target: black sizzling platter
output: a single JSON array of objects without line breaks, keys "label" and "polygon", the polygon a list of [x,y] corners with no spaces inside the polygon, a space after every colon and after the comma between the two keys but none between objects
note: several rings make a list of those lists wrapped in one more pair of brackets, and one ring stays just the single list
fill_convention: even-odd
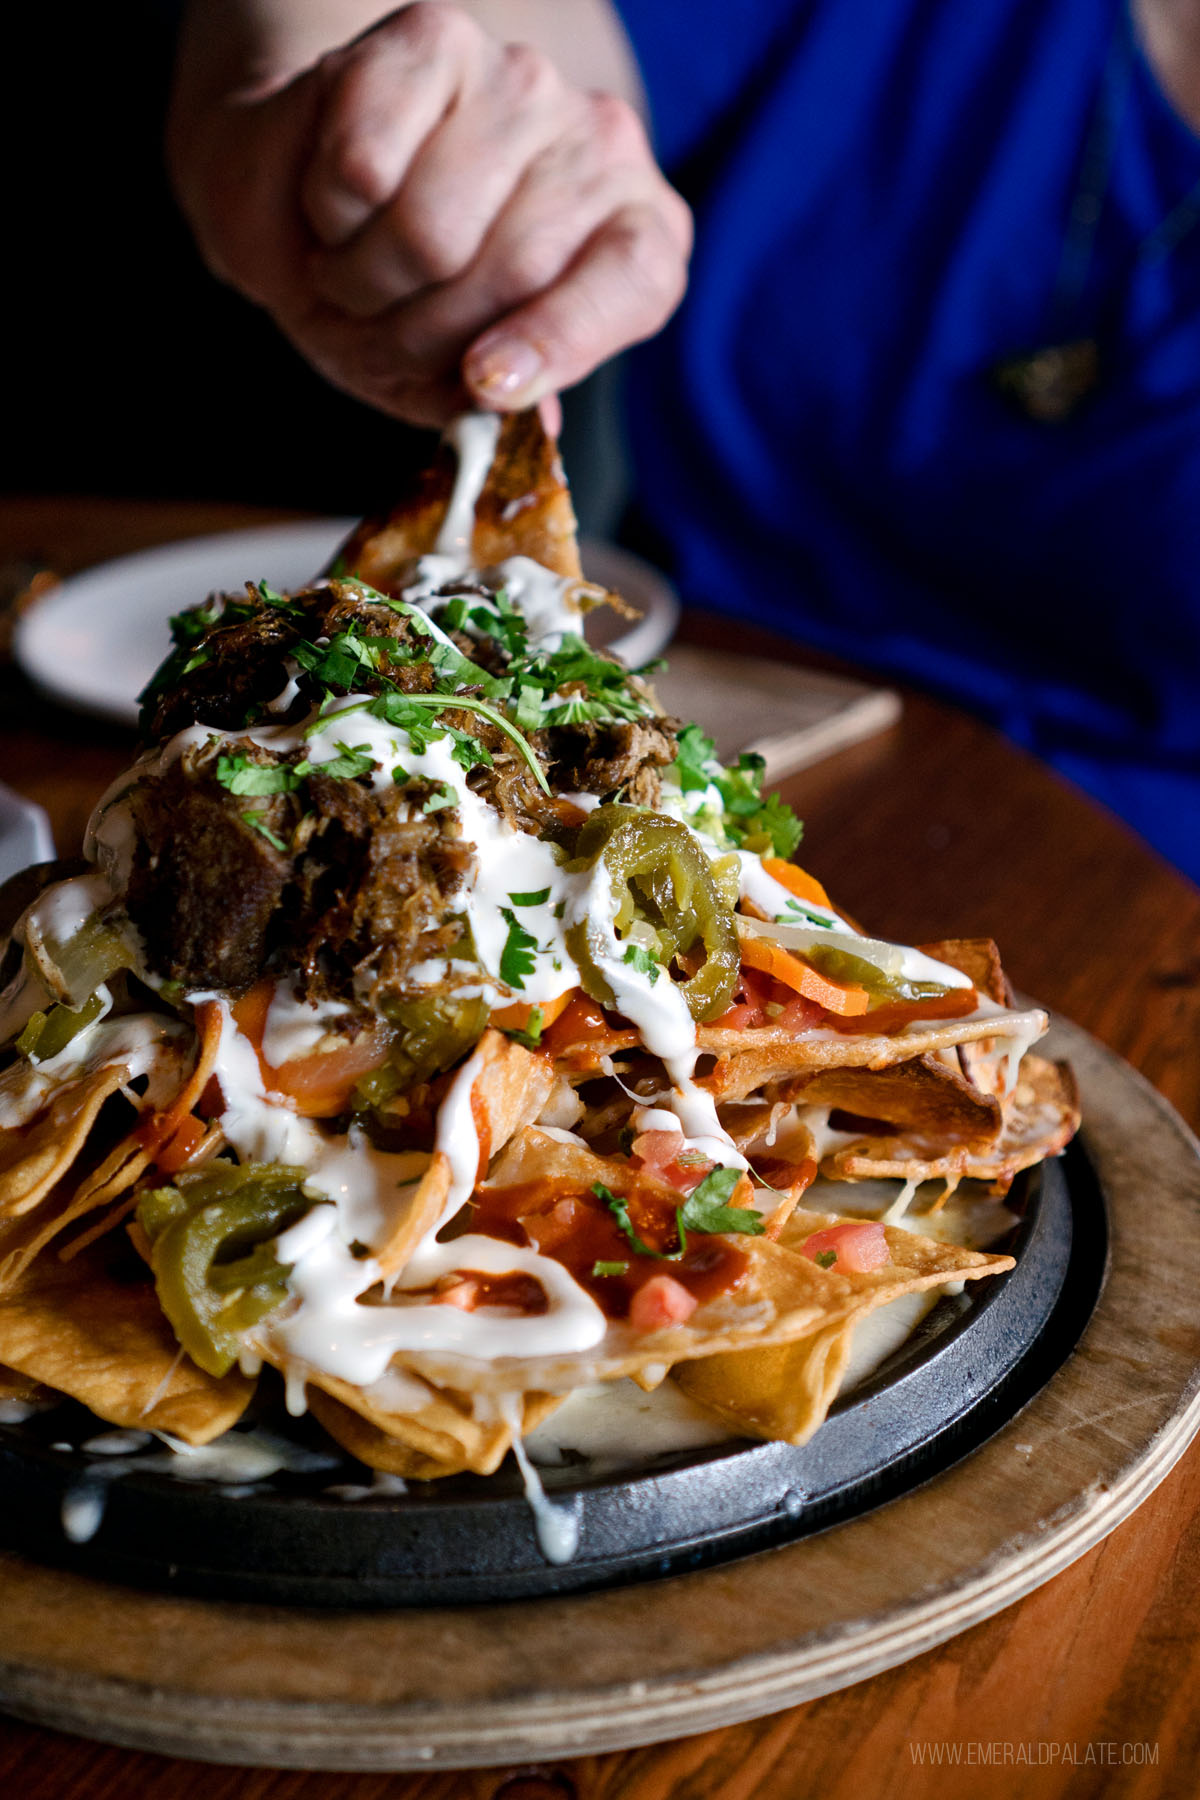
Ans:
[{"label": "black sizzling platter", "polygon": [[[1106,1262],[1103,1205],[1091,1167],[1078,1146],[1026,1176],[1014,1192],[1023,1216],[1013,1242],[1016,1270],[957,1296],[942,1298],[906,1343],[862,1386],[838,1403],[809,1445],[727,1443],[673,1455],[649,1467],[593,1477],[581,1466],[541,1472],[564,1535],[577,1543],[568,1562],[547,1562],[512,1458],[496,1475],[411,1484],[403,1494],[339,1498],[327,1492],[333,1485],[369,1483],[370,1475],[293,1421],[287,1428],[310,1453],[289,1470],[252,1485],[205,1485],[138,1468],[138,1456],[107,1458],[75,1448],[106,1428],[72,1402],[0,1429],[0,1533],[9,1545],[33,1556],[104,1577],[216,1597],[330,1606],[430,1605],[542,1596],[677,1573],[786,1542],[858,1515],[934,1476],[986,1440],[1036,1393],[1070,1354],[1098,1297]],[[83,1541],[68,1541],[64,1516]]]}]

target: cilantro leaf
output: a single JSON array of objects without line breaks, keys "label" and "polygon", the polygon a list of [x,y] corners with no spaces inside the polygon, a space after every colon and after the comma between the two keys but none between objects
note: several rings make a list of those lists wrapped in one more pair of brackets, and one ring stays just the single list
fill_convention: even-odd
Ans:
[{"label": "cilantro leaf", "polygon": [[501,980],[510,988],[523,988],[526,977],[534,972],[537,947],[536,939],[524,929],[511,909],[502,907],[500,911],[508,926],[508,933],[500,959],[499,972]]},{"label": "cilantro leaf", "polygon": [[776,916],[776,922],[790,923],[799,920],[806,924],[823,929],[830,930],[836,929],[835,921],[818,916],[793,896],[786,903],[784,912]]},{"label": "cilantro leaf", "polygon": [[423,815],[428,815],[458,804],[458,795],[448,782],[441,782],[436,785],[422,808]]},{"label": "cilantro leaf", "polygon": [[549,886],[535,892],[509,893],[509,899],[515,907],[529,907],[539,905],[548,900],[551,891]]},{"label": "cilantro leaf", "polygon": [[681,1211],[682,1222],[690,1229],[704,1233],[725,1232],[755,1236],[763,1234],[765,1226],[758,1214],[748,1209],[730,1207],[726,1203],[740,1179],[741,1171],[722,1166],[713,1170],[697,1187],[687,1199]]},{"label": "cilantro leaf", "polygon": [[270,765],[255,764],[244,752],[231,755],[220,755],[217,760],[216,775],[218,782],[233,794],[241,796],[261,796],[294,791],[300,784],[302,778],[294,768],[284,764]]},{"label": "cilantro leaf", "polygon": [[273,848],[282,853],[286,853],[288,846],[275,832],[271,830],[260,815],[252,811],[246,811],[241,815],[245,822],[254,830],[266,839]]},{"label": "cilantro leaf", "polygon": [[622,961],[634,968],[637,972],[647,975],[652,986],[656,981],[661,971],[660,964],[644,946],[636,943],[630,943],[625,948]]},{"label": "cilantro leaf", "polygon": [[803,825],[789,805],[773,792],[766,797],[761,809],[746,821],[744,841],[747,846],[765,853],[768,848],[777,856],[785,860],[793,855],[803,837]]},{"label": "cilantro leaf", "polygon": [[524,1028],[520,1029],[510,1029],[505,1033],[511,1039],[530,1049],[539,1048],[544,1028],[544,1012],[542,1007],[534,1006]]},{"label": "cilantro leaf", "polygon": [[255,584],[256,590],[263,603],[277,609],[297,613],[301,610],[295,606],[289,596],[274,589],[264,580]]},{"label": "cilantro leaf", "polygon": [[694,723],[686,726],[679,735],[676,761],[668,772],[674,776],[683,792],[702,790],[710,785],[713,776],[708,766],[715,761],[715,743]]},{"label": "cilantro leaf", "polygon": [[656,1251],[642,1240],[634,1228],[629,1213],[627,1200],[614,1194],[602,1182],[595,1182],[591,1189],[592,1194],[603,1202],[612,1213],[635,1253],[660,1260],[678,1261],[682,1259],[686,1249],[686,1237],[682,1221],[682,1208],[676,1211],[679,1239],[679,1248],[670,1254]]},{"label": "cilantro leaf", "polygon": [[837,1263],[837,1252],[831,1249],[817,1253],[813,1259],[818,1266],[826,1270],[831,1268]]},{"label": "cilantro leaf", "polygon": [[340,754],[324,762],[315,763],[305,760],[296,766],[296,774],[302,776],[316,773],[338,779],[350,778],[366,773],[375,766],[375,757],[364,747],[352,747],[338,740],[336,747]]}]

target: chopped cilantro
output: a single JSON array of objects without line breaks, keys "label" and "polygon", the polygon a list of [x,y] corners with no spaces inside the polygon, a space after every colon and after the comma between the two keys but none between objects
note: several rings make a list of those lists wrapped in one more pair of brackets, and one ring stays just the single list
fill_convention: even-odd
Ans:
[{"label": "chopped cilantro", "polygon": [[539,1006],[534,1006],[524,1028],[517,1030],[508,1030],[505,1035],[527,1048],[534,1049],[539,1048],[544,1028],[544,1010]]},{"label": "chopped cilantro", "polygon": [[726,1203],[741,1177],[741,1171],[723,1166],[714,1169],[689,1196],[681,1210],[682,1223],[690,1229],[704,1233],[729,1232],[753,1236],[762,1235],[764,1228],[763,1220],[752,1210],[730,1207]]},{"label": "chopped cilantro", "polygon": [[594,1183],[590,1191],[609,1208],[635,1253],[660,1260],[679,1261],[686,1252],[688,1229],[704,1234],[721,1232],[757,1236],[764,1232],[763,1220],[754,1211],[729,1207],[725,1204],[740,1178],[740,1170],[721,1167],[713,1170],[676,1211],[678,1247],[674,1252],[656,1252],[638,1236],[630,1219],[627,1200],[615,1195],[601,1182]]},{"label": "chopped cilantro", "polygon": [[668,772],[673,774],[683,792],[702,790],[708,786],[714,777],[710,766],[715,760],[715,743],[694,723],[686,726],[679,735],[676,761]]},{"label": "chopped cilantro", "polygon": [[266,839],[273,848],[282,853],[286,853],[288,846],[275,832],[271,830],[260,815],[252,811],[246,811],[241,815],[248,825]]},{"label": "chopped cilantro", "polygon": [[375,766],[375,758],[365,747],[352,747],[339,740],[336,745],[339,755],[322,763],[315,763],[305,760],[296,766],[295,774],[302,776],[317,773],[334,778],[343,779],[355,777],[368,772]]},{"label": "chopped cilantro", "polygon": [[818,1266],[826,1270],[832,1268],[837,1260],[837,1252],[831,1249],[817,1253],[813,1259]]},{"label": "chopped cilantro", "polygon": [[501,980],[510,988],[524,988],[525,977],[532,974],[535,968],[536,939],[522,927],[512,910],[502,907],[500,911],[508,926],[508,933],[500,959],[499,972]]},{"label": "chopped cilantro", "polygon": [[592,1274],[594,1278],[603,1277],[615,1277],[625,1275],[628,1271],[629,1264],[624,1261],[598,1261],[593,1264]]},{"label": "chopped cilantro", "polygon": [[801,839],[803,827],[792,810],[775,792],[763,797],[762,788],[764,760],[754,753],[743,753],[734,765],[724,768],[716,761],[714,742],[697,725],[688,725],[679,736],[677,757],[670,771],[683,792],[702,791],[713,786],[720,796],[723,813],[722,824],[727,839],[736,846],[785,858],[792,856]]},{"label": "chopped cilantro", "polygon": [[528,892],[516,893],[510,892],[509,899],[515,907],[530,907],[542,904],[548,899],[551,891],[549,885],[541,890]]},{"label": "chopped cilantro", "polygon": [[288,596],[274,589],[265,581],[259,581],[255,586],[259,596],[264,603],[274,608],[286,610],[297,610]]},{"label": "chopped cilantro", "polygon": [[629,1215],[627,1199],[615,1195],[602,1182],[595,1182],[591,1189],[592,1194],[603,1202],[612,1213],[635,1253],[661,1260],[681,1260],[687,1245],[679,1211],[676,1218],[679,1224],[679,1246],[676,1251],[669,1253],[658,1252],[644,1242],[635,1231]]},{"label": "chopped cilantro", "polygon": [[803,833],[803,825],[789,805],[773,792],[766,797],[760,810],[747,820],[742,841],[747,847],[764,854],[768,851],[785,860],[792,856],[800,843]]},{"label": "chopped cilantro", "polygon": [[660,973],[660,964],[644,946],[636,943],[629,943],[624,950],[623,961],[649,978],[651,985],[655,983]]},{"label": "chopped cilantro", "polygon": [[285,764],[265,765],[254,763],[244,752],[231,755],[220,755],[217,760],[216,773],[218,782],[233,794],[241,796],[261,796],[294,791],[300,784],[302,778],[296,769]]},{"label": "chopped cilantro", "polygon": [[428,815],[457,805],[458,797],[454,789],[446,781],[436,785],[422,808],[423,815]]},{"label": "chopped cilantro", "polygon": [[832,930],[836,928],[835,921],[818,916],[796,898],[791,896],[786,903],[784,912],[776,916],[776,922],[789,923],[797,920],[822,929]]}]

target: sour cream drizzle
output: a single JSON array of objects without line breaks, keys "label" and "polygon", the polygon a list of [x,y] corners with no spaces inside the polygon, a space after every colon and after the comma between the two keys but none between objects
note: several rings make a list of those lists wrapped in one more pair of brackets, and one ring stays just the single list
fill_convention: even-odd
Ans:
[{"label": "sour cream drizzle", "polygon": [[501,425],[500,415],[495,413],[471,412],[456,416],[446,431],[445,438],[455,449],[458,459],[456,477],[444,519],[435,544],[435,553],[447,556],[462,556],[465,562],[470,561],[477,503],[494,459]]}]

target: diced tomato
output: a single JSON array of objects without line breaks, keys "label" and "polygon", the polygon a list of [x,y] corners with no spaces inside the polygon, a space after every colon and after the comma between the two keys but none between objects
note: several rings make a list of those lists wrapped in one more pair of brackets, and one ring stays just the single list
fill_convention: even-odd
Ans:
[{"label": "diced tomato", "polygon": [[698,1301],[683,1285],[667,1274],[655,1274],[633,1293],[628,1316],[630,1325],[637,1331],[651,1331],[686,1322],[698,1305]]},{"label": "diced tomato", "polygon": [[632,1159],[642,1167],[680,1192],[690,1193],[711,1171],[715,1163],[696,1152],[688,1149],[683,1133],[669,1130],[653,1130],[642,1133],[632,1141]]},{"label": "diced tomato", "polygon": [[[864,1221],[841,1224],[816,1232],[801,1245],[801,1254],[841,1273],[865,1273],[880,1267],[891,1260],[884,1227],[880,1222]],[[830,1263],[824,1262],[831,1254],[835,1260]]]},{"label": "diced tomato", "polygon": [[775,1025],[793,1033],[799,1033],[815,1024],[828,1022],[828,1017],[817,1004],[783,985],[764,972],[751,968],[744,963],[741,970],[738,993],[733,1005],[711,1024],[716,1029],[738,1029]]}]

